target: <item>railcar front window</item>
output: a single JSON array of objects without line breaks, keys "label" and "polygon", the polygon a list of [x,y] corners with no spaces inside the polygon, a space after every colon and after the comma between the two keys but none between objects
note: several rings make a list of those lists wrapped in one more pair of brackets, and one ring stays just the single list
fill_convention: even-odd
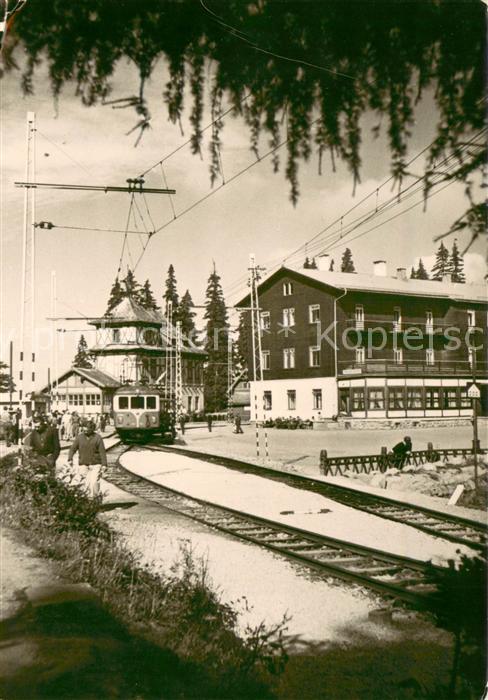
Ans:
[{"label": "railcar front window", "polygon": [[154,396],[150,396],[146,397],[146,408],[149,410],[155,410],[156,408],[156,397]]},{"label": "railcar front window", "polygon": [[129,403],[128,401],[128,397],[124,396],[120,396],[118,400],[118,405],[119,409],[123,410],[128,408]]},{"label": "railcar front window", "polygon": [[142,396],[132,396],[131,399],[131,409],[144,409],[144,397]]}]

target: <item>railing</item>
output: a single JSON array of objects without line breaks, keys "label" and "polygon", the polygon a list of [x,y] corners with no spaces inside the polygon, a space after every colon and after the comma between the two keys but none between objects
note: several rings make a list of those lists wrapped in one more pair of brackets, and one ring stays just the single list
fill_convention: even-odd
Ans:
[{"label": "railing", "polygon": [[[417,360],[409,360],[398,363],[391,359],[366,359],[364,363],[352,362],[343,360],[338,362],[340,374],[413,374],[430,375],[434,374],[465,375],[471,376],[473,373],[472,365],[467,361],[439,361],[431,363]],[[476,362],[476,375],[486,377],[488,374],[488,363],[484,362]]]},{"label": "railing", "polygon": [[[345,472],[366,473],[373,471],[385,472],[389,468],[395,467],[399,468],[410,465],[417,465],[441,461],[445,463],[451,458],[462,456],[465,460],[473,455],[473,448],[461,448],[433,449],[431,442],[426,450],[408,452],[404,457],[392,454],[384,447],[381,454],[371,455],[346,456],[329,458],[325,449],[320,451],[320,474],[333,476],[341,475]],[[477,454],[486,454],[488,450],[480,449]]]}]

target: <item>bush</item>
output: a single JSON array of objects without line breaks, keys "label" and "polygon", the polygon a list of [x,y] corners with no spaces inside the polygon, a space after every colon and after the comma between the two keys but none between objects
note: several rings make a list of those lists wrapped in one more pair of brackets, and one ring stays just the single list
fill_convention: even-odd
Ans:
[{"label": "bush", "polygon": [[[98,592],[102,600],[114,615],[151,642],[171,651],[195,666],[192,672],[198,679],[199,689],[195,697],[270,698],[269,675],[282,672],[286,659],[283,636],[283,624],[269,630],[263,625],[247,630],[244,640],[237,635],[237,612],[231,606],[221,603],[217,594],[209,587],[206,563],[195,560],[190,549],[184,549],[170,576],[160,576],[141,564],[139,558],[119,541],[118,537],[99,517],[102,504],[101,498],[89,499],[74,479],[56,480],[45,460],[26,459],[20,467],[15,455],[8,455],[0,460],[0,486],[4,502],[3,518],[7,523],[27,534],[28,540],[42,555],[56,559],[72,581],[90,583]],[[164,696],[164,689],[160,689],[157,697]]]}]

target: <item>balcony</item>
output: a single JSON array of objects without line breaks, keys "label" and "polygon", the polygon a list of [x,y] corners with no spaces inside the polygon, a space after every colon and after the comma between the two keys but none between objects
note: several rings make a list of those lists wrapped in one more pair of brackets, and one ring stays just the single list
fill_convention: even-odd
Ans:
[{"label": "balcony", "polygon": [[[414,360],[403,361],[402,363],[396,363],[390,358],[386,359],[366,359],[364,363],[345,361],[338,361],[338,372],[340,376],[363,376],[367,375],[412,376],[456,376],[473,377],[473,369],[469,361],[437,361],[431,364],[424,361]],[[476,369],[476,377],[488,378],[488,362],[477,362]]]},{"label": "balcony", "polygon": [[[399,333],[403,334],[420,332],[426,336],[433,335],[440,336],[444,336],[449,330],[452,335],[453,324],[448,324],[434,323],[426,321],[408,321],[404,320],[400,321],[378,319],[358,320],[354,318],[345,319],[345,330],[351,330],[360,331],[366,333]],[[463,337],[468,333],[473,333],[478,334],[483,333],[483,329],[464,326],[459,328],[458,336]]]}]

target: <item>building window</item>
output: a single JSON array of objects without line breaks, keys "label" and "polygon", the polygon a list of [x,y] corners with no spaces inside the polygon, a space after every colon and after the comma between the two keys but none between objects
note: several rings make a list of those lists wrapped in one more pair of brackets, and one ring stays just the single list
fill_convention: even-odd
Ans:
[{"label": "building window", "polygon": [[401,308],[399,307],[394,307],[393,314],[393,331],[397,331],[401,329],[402,318],[401,313]]},{"label": "building window", "polygon": [[112,337],[113,343],[120,343],[120,329],[113,329],[112,333]]},{"label": "building window", "polygon": [[194,399],[194,410],[196,413],[199,409],[199,396],[195,396]]},{"label": "building window", "polygon": [[312,391],[313,403],[313,410],[322,410],[322,390],[320,389],[315,389]]},{"label": "building window", "polygon": [[466,387],[462,387],[461,389],[460,387],[460,406],[463,408],[469,408],[472,406],[472,402],[470,397],[468,396]]},{"label": "building window", "polygon": [[433,349],[432,348],[428,348],[427,350],[426,348],[426,365],[431,366],[435,365],[435,353]]},{"label": "building window", "polygon": [[355,310],[355,328],[358,330],[364,330],[364,307],[361,305],[356,305]]},{"label": "building window", "polygon": [[388,392],[388,404],[389,410],[405,410],[404,387],[389,387]]},{"label": "building window", "polygon": [[68,397],[68,404],[71,406],[82,406],[83,404],[83,394],[69,394]]},{"label": "building window", "polygon": [[364,390],[363,388],[352,388],[352,411],[364,411],[365,407],[365,403]]},{"label": "building window", "polygon": [[97,406],[101,405],[100,404],[100,394],[86,394],[86,398],[85,401],[86,405]]},{"label": "building window", "polygon": [[368,410],[383,410],[385,406],[384,403],[384,388],[370,388],[368,392]]},{"label": "building window", "polygon": [[309,308],[309,322],[312,323],[319,323],[320,321],[320,305],[318,304],[312,304],[314,305],[309,305],[308,310]]},{"label": "building window", "polygon": [[187,409],[188,413],[191,413],[192,411],[192,396],[188,396],[187,401]]},{"label": "building window", "polygon": [[457,388],[445,388],[443,394],[444,392],[444,408],[457,408],[458,406]]},{"label": "building window", "polygon": [[468,328],[474,328],[476,325],[476,315],[474,310],[468,310],[467,313],[467,322]]},{"label": "building window", "polygon": [[423,391],[421,387],[407,387],[407,409],[423,409]]},{"label": "building window", "polygon": [[283,365],[284,369],[291,369],[295,368],[295,348],[285,348],[283,351]]},{"label": "building window", "polygon": [[270,368],[270,351],[262,351],[261,357],[262,359],[262,369],[265,370],[269,370]]},{"label": "building window", "polygon": [[400,349],[397,348],[393,350],[393,359],[395,364],[400,365],[403,363],[403,351],[400,347]]},{"label": "building window", "polygon": [[263,394],[263,400],[264,410],[271,410],[272,408],[272,392],[270,391],[264,391]]},{"label": "building window", "polygon": [[287,309],[283,309],[283,321],[282,326],[285,327],[290,327],[295,325],[295,309],[293,308],[289,308]]},{"label": "building window", "polygon": [[363,347],[357,347],[355,350],[355,358],[356,364],[364,364],[365,362],[365,348]]},{"label": "building window", "polygon": [[433,313],[433,312],[429,310],[427,311],[426,312],[426,321],[425,326],[427,334],[428,333],[432,333],[433,331],[434,322]]},{"label": "building window", "polygon": [[440,392],[440,388],[436,387],[427,387],[425,390],[425,405],[426,409],[440,409],[441,407]]},{"label": "building window", "polygon": [[341,388],[339,391],[339,396],[340,412],[349,415],[350,411],[350,392],[349,388]]},{"label": "building window", "polygon": [[293,283],[291,282],[284,282],[283,285],[283,295],[285,296],[289,296],[293,294]]},{"label": "building window", "polygon": [[288,410],[296,410],[296,391],[294,390],[288,390],[287,392],[288,406]]},{"label": "building window", "polygon": [[320,346],[310,346],[309,349],[309,366],[312,367],[319,367],[320,365]]},{"label": "building window", "polygon": [[261,313],[261,329],[264,330],[269,330],[271,326],[270,317],[270,313],[269,311],[265,311]]}]

